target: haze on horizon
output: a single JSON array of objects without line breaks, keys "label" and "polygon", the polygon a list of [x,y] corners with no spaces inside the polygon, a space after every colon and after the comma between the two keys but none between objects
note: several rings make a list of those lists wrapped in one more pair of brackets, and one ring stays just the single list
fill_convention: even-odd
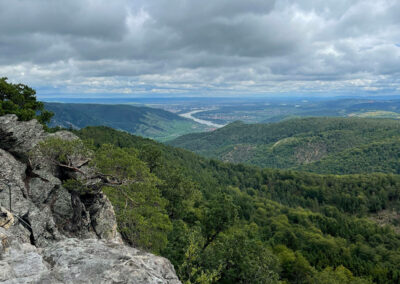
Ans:
[{"label": "haze on horizon", "polygon": [[214,1],[162,0],[141,1],[121,0],[110,1],[94,0],[34,0],[0,0],[0,77],[7,76],[11,82],[21,82],[37,88],[39,97],[76,96],[169,96],[237,96],[290,94],[319,95],[346,95],[350,94],[365,95],[398,94],[400,89],[400,0],[333,1],[289,0],[277,1],[249,0],[245,1],[229,0]]}]

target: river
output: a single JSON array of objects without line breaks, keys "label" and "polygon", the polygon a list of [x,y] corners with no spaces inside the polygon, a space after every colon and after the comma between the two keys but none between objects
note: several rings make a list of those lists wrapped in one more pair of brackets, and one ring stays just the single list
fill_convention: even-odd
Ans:
[{"label": "river", "polygon": [[186,113],[180,114],[180,116],[190,119],[197,122],[201,124],[204,124],[213,127],[218,128],[220,128],[226,125],[217,124],[210,121],[199,119],[195,117],[192,116],[193,114],[206,111],[208,110],[194,110]]}]

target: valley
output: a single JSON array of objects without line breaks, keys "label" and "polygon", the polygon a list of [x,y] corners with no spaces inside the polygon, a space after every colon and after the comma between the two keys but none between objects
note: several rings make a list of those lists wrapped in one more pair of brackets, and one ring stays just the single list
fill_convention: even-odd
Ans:
[{"label": "valley", "polygon": [[[121,244],[114,257],[120,260],[122,251],[132,251],[127,258],[131,264],[139,260],[134,253],[138,249],[161,255],[160,263],[140,270],[143,275],[156,270],[168,271],[169,278],[162,283],[180,283],[179,279],[188,283],[330,283],[333,278],[345,283],[399,283],[400,236],[399,232],[400,192],[399,158],[400,124],[397,119],[352,117],[305,117],[285,119],[270,123],[249,123],[236,121],[214,130],[178,114],[199,115],[206,112],[186,106],[176,113],[149,107],[124,104],[75,104],[35,103],[34,98],[22,108],[17,105],[19,97],[11,97],[0,108],[0,146],[4,164],[11,160],[16,171],[0,167],[0,182],[7,185],[17,182],[18,201],[28,202],[38,212],[38,206],[43,206],[55,217],[53,223],[45,223],[43,217],[27,212],[31,224],[35,224],[30,237],[18,241],[22,244],[28,241],[36,257],[43,259],[41,246],[46,246],[45,253],[52,253],[65,243],[57,240],[58,229],[67,234],[87,234],[91,244],[95,235],[116,237]],[[39,191],[44,187],[50,195],[62,192],[67,196],[60,200],[69,206],[68,214],[59,215],[57,205],[38,202],[35,197],[23,193],[25,187]],[[1,226],[2,238],[14,238],[12,232],[24,229],[17,220],[9,232]],[[56,277],[57,273],[43,264],[43,268],[33,277]],[[112,272],[112,262],[106,262],[106,271],[86,277],[105,279]],[[112,247],[89,247],[96,255],[108,252]],[[9,202],[8,193],[0,190],[2,209]],[[60,255],[76,264],[76,256],[63,251]],[[87,249],[86,242],[78,240],[75,248]],[[163,144],[154,139],[162,140],[184,134]],[[80,259],[88,270],[93,266],[85,259]],[[4,254],[6,261],[14,266],[10,254]],[[186,125],[174,130],[173,125],[179,122]],[[127,277],[118,269],[117,278]],[[100,259],[96,256],[94,264],[98,268]],[[22,87],[8,83],[10,89]],[[132,135],[130,131],[153,139]],[[46,247],[47,241],[52,242],[55,247]],[[63,265],[57,261],[51,260],[58,267]],[[147,254],[148,259],[157,259],[153,255]],[[18,250],[24,257],[28,251]],[[30,178],[21,181],[26,173]],[[71,221],[73,226],[62,225]],[[75,279],[84,279],[78,274]],[[204,132],[193,133],[193,129]]]},{"label": "valley", "polygon": [[237,121],[242,121],[248,123],[259,123],[276,122],[287,119],[303,117],[321,117],[325,116],[334,117],[390,118],[395,119],[399,119],[400,115],[400,100],[395,96],[386,96],[369,98],[357,97],[268,97],[263,96],[242,98],[238,97],[203,98],[199,97],[148,98],[137,98],[93,99],[89,98],[81,99],[66,99],[58,98],[57,101],[65,103],[92,104],[106,104],[110,105],[114,104],[161,109],[180,115],[187,113],[191,113],[191,117],[220,125],[225,125]]},{"label": "valley", "polygon": [[58,127],[75,129],[79,129],[88,126],[98,126],[102,125],[111,127],[131,133],[155,139],[159,141],[163,141],[170,140],[184,134],[188,133],[206,131],[210,130],[211,127],[180,116],[171,112],[160,109],[152,108],[144,106],[136,106],[125,104],[89,104],[67,103],[45,103],[45,108],[55,113],[55,115],[49,125],[51,127]]},{"label": "valley", "polygon": [[9,284],[98,284],[400,284],[400,0],[315,1],[205,0],[150,1],[52,0],[24,1],[0,1],[0,283]]}]

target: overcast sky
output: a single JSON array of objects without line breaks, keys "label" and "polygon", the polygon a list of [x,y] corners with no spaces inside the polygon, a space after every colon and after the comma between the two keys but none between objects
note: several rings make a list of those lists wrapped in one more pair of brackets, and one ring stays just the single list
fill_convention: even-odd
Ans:
[{"label": "overcast sky", "polygon": [[222,95],[331,94],[400,94],[400,0],[354,0],[284,0],[280,1],[256,0],[147,0],[143,1],[121,0],[0,0],[0,76],[6,76],[13,82],[21,82],[37,88],[39,96],[68,94],[94,96],[102,93],[110,96]]}]

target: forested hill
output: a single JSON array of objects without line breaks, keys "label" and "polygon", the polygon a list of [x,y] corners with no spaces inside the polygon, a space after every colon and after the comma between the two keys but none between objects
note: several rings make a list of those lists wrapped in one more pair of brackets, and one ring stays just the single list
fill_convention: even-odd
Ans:
[{"label": "forested hill", "polygon": [[236,122],[215,131],[206,133],[199,133],[184,135],[168,143],[174,146],[184,148],[205,156],[236,163],[241,162],[263,167],[295,169],[324,173],[333,173],[337,174],[377,172],[399,173],[400,164],[399,153],[397,145],[400,138],[400,121],[387,119],[347,118],[324,118],[305,118],[288,120],[276,123],[262,124],[247,124]]},{"label": "forested hill", "polygon": [[87,104],[59,103],[45,103],[45,108],[55,114],[49,126],[53,127],[58,126],[66,128],[82,128],[88,126],[108,126],[113,128],[123,130],[135,134],[163,141],[175,138],[180,135],[194,132],[205,131],[205,127],[193,121],[164,110],[141,106],[121,105]]},{"label": "forested hill", "polygon": [[[90,127],[74,132],[82,138],[92,142],[100,158],[118,161],[118,172],[131,172],[132,177],[142,181],[130,189],[104,189],[116,209],[120,232],[130,240],[171,259],[180,278],[191,283],[279,283],[320,283],[324,284],[365,283],[400,283],[400,241],[398,215],[400,208],[400,176],[388,174],[346,175],[341,176],[316,174],[284,170],[262,169],[252,166],[230,164],[204,158],[185,150],[172,147],[105,127]],[[136,166],[127,168],[132,161]],[[148,174],[143,166],[148,167]]]}]

